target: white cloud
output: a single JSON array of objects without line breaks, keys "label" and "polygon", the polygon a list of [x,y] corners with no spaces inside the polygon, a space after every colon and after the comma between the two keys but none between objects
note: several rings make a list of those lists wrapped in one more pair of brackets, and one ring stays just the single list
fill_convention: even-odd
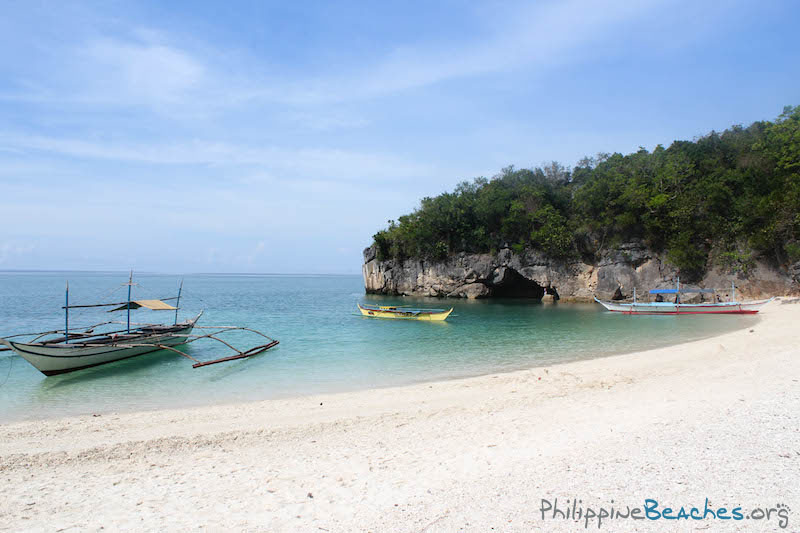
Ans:
[{"label": "white cloud", "polygon": [[362,116],[354,113],[347,113],[340,111],[332,111],[328,109],[315,109],[312,111],[306,111],[292,110],[279,114],[281,118],[291,125],[321,132],[325,132],[343,129],[353,129],[362,128],[369,125],[370,121]]},{"label": "white cloud", "polygon": [[10,82],[0,96],[0,100],[22,102],[36,105],[71,106],[59,111],[87,109],[97,111],[107,109],[147,110],[162,116],[187,119],[203,118],[227,108],[246,95],[248,91],[237,87],[239,74],[225,69],[223,64],[215,64],[210,60],[218,55],[209,49],[170,42],[166,35],[152,30],[135,30],[130,37],[90,38],[76,45],[42,47],[36,62],[43,66],[34,72],[15,77],[13,72],[6,74]]},{"label": "white cloud", "polygon": [[59,50],[64,68],[36,81],[24,92],[3,94],[0,98],[36,101],[73,102],[96,106],[146,107],[161,114],[176,116],[205,115],[233,107],[278,104],[301,108],[287,113],[298,122],[320,130],[363,126],[367,119],[319,109],[320,105],[374,98],[454,79],[500,72],[521,67],[542,69],[571,60],[570,55],[581,47],[585,49],[638,17],[652,12],[668,0],[654,0],[649,2],[573,0],[509,7],[493,6],[493,16],[486,18],[486,34],[448,42],[407,42],[399,45],[377,62],[358,57],[347,58],[348,67],[299,78],[275,67],[265,76],[266,67],[240,57],[233,50],[216,50],[209,43],[181,42],[151,28],[136,28],[128,38],[93,39],[72,50]]},{"label": "white cloud", "polygon": [[333,148],[291,148],[272,146],[251,146],[214,141],[196,140],[168,143],[114,142],[26,135],[13,133],[0,133],[0,151],[37,151],[71,157],[102,160],[123,161],[168,165],[238,165],[258,167],[262,172],[246,174],[244,180],[255,181],[260,177],[285,176],[306,176],[313,179],[335,178],[344,180],[370,178],[380,179],[411,178],[433,175],[433,166],[418,163],[390,154],[360,152]]},{"label": "white cloud", "polygon": [[82,73],[87,77],[82,80],[87,99],[125,103],[135,101],[158,105],[172,105],[179,103],[201,87],[206,81],[206,68],[196,59],[186,52],[163,44],[122,42],[116,40],[104,39],[91,42],[79,51],[77,58],[89,66]]},{"label": "white cloud", "polygon": [[35,245],[28,243],[24,243],[17,241],[8,241],[0,243],[0,265],[2,265],[19,261],[26,256],[30,255],[35,249]]},{"label": "white cloud", "polygon": [[537,67],[542,69],[571,60],[570,56],[576,49],[590,45],[631,20],[648,13],[666,1],[634,2],[619,0],[608,2],[597,2],[590,0],[564,0],[564,1],[530,4],[506,11],[493,21],[494,32],[485,38],[472,39],[467,42],[407,44],[397,47],[379,62],[350,72],[345,75],[303,80],[277,90],[273,87],[255,94],[263,98],[274,99],[297,105],[309,105],[372,98],[455,79],[500,72],[521,67]]}]

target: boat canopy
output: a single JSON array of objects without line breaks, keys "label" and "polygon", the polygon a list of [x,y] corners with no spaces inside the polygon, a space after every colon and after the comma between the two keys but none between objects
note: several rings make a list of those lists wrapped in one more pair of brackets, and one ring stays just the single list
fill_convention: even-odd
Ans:
[{"label": "boat canopy", "polygon": [[690,288],[683,288],[679,289],[654,289],[649,291],[650,294],[659,294],[698,293],[713,293],[717,291],[714,289]]},{"label": "boat canopy", "polygon": [[122,311],[129,309],[138,309],[142,307],[152,310],[176,310],[177,308],[170,305],[161,300],[155,299],[149,299],[145,300],[137,300],[124,303],[119,307],[112,309],[107,312]]}]

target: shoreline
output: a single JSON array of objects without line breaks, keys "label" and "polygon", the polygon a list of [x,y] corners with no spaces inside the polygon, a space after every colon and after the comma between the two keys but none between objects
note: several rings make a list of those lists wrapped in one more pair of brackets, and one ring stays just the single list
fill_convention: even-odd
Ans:
[{"label": "shoreline", "polygon": [[[751,327],[760,322],[759,313],[746,318],[754,320],[754,324],[744,325],[735,329],[705,334],[693,339],[683,339],[674,344],[670,343],[645,350],[634,348],[617,351],[609,351],[599,355],[579,356],[556,362],[544,362],[532,365],[525,363],[519,366],[506,369],[495,369],[470,373],[456,374],[446,377],[437,377],[429,379],[421,378],[399,383],[388,383],[352,388],[345,384],[330,390],[278,394],[270,397],[224,400],[209,404],[187,403],[171,407],[163,406],[148,408],[133,407],[128,410],[102,407],[89,413],[54,414],[49,416],[38,414],[28,418],[13,417],[6,420],[0,419],[0,426],[29,422],[51,421],[101,415],[127,415],[139,413],[153,413],[166,410],[179,410],[243,406],[252,403],[290,400],[311,397],[358,393],[368,391],[376,391],[463,380],[495,375],[499,376],[545,368],[555,368],[575,363],[598,360],[639,353],[646,353],[653,350],[666,349],[702,341]],[[563,302],[568,305],[576,303],[581,304],[586,302]],[[544,302],[543,305],[558,305],[551,302]],[[670,317],[678,319],[686,319],[686,317]],[[792,300],[791,296],[782,298]]]},{"label": "shoreline", "polygon": [[[218,410],[234,410],[277,402],[284,402],[288,403],[334,399],[339,396],[379,393],[389,391],[395,392],[422,387],[442,386],[475,380],[506,378],[547,370],[547,375],[552,370],[557,370],[573,365],[589,364],[598,361],[610,360],[632,356],[644,356],[652,352],[678,348],[718,338],[755,327],[760,323],[756,321],[754,325],[746,326],[730,331],[722,332],[646,350],[631,350],[575,359],[569,359],[562,362],[465,375],[459,375],[442,379],[422,380],[395,385],[391,384],[305,394],[295,394],[270,398],[232,401],[200,405],[185,405],[174,407],[158,407],[150,409],[136,409],[129,411],[99,410],[94,412],[62,416],[11,420],[0,423],[0,435],[4,427],[17,425],[59,422],[71,423],[79,420],[109,416],[115,417],[144,416],[162,413],[170,413],[177,415],[189,411]],[[788,301],[793,297],[781,297]],[[753,317],[758,318],[763,311]],[[782,303],[779,296],[777,303]]]},{"label": "shoreline", "polygon": [[[611,499],[633,505],[650,496],[674,505],[709,497],[717,504],[786,504],[795,510],[789,531],[800,522],[800,494],[795,477],[800,468],[800,305],[787,298],[766,305],[755,326],[668,347],[495,374],[394,387],[211,406],[14,422],[0,425],[0,471],[11,489],[0,510],[8,530],[97,529],[101,526],[180,529],[234,527],[255,530],[489,530],[573,530],[571,520],[542,521],[536,512],[540,497],[581,498],[599,505]],[[607,529],[661,530],[663,522],[603,525]],[[744,526],[775,528],[776,523],[731,523],[725,531]],[[681,522],[672,530],[707,525]]]}]

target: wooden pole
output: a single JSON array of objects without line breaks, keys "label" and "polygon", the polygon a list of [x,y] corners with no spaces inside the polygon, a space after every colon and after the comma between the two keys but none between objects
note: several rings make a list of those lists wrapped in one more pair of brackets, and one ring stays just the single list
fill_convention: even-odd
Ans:
[{"label": "wooden pole", "polygon": [[131,299],[132,277],[132,269],[129,278],[128,288],[127,307],[127,333],[130,333],[130,309]]},{"label": "wooden pole", "polygon": [[174,324],[177,324],[178,316],[178,312],[180,303],[181,293],[182,293],[183,279],[181,279],[176,303],[175,318]]},{"label": "wooden pole", "polygon": [[66,282],[65,301],[65,344],[68,343],[69,338],[68,327],[69,321],[68,317],[69,311],[69,290],[68,281]]}]

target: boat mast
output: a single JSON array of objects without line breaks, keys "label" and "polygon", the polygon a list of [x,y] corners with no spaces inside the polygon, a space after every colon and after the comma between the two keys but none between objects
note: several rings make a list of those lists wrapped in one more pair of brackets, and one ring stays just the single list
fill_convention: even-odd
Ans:
[{"label": "boat mast", "polygon": [[731,302],[734,302],[735,300],[735,283],[732,279],[731,284]]},{"label": "boat mast", "polygon": [[181,279],[176,303],[175,318],[174,324],[177,324],[178,317],[178,313],[180,302],[181,295],[182,291],[183,279]]},{"label": "boat mast", "polygon": [[633,302],[635,305],[636,301],[636,289],[634,286],[633,291]]},{"label": "boat mast", "polygon": [[68,281],[66,282],[65,301],[65,344],[68,343],[69,338],[68,335],[68,327],[69,321],[68,317],[69,309],[69,290]]},{"label": "boat mast", "polygon": [[127,333],[130,333],[130,319],[131,299],[132,277],[132,269],[129,278],[128,287],[127,308]]}]

